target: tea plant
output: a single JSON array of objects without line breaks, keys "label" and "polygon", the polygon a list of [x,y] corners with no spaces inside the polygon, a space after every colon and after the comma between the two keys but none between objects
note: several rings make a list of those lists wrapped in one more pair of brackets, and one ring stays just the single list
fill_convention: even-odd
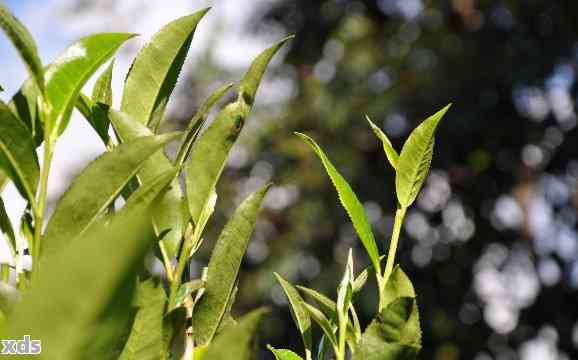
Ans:
[{"label": "tea plant", "polygon": [[[271,59],[290,37],[284,39],[259,54],[238,85],[237,98],[219,111],[210,124],[207,120],[212,109],[234,85],[228,84],[216,89],[198,109],[183,132],[160,134],[168,101],[175,86],[196,29],[208,9],[175,20],[157,32],[136,57],[126,77],[120,109],[114,109],[111,82],[114,69],[113,54],[135,34],[103,33],[83,37],[48,66],[41,63],[35,42],[24,26],[0,3],[0,26],[17,49],[30,75],[9,103],[0,102],[0,190],[11,180],[27,204],[17,232],[12,227],[0,198],[0,228],[9,244],[11,263],[1,265],[0,300],[0,339],[20,339],[25,336],[42,341],[41,353],[34,354],[43,359],[193,359],[197,360],[250,359],[252,338],[266,309],[257,309],[236,320],[231,314],[240,266],[269,184],[247,197],[232,214],[217,240],[201,278],[193,279],[187,269],[191,259],[204,244],[204,234],[217,202],[216,187],[230,153],[249,116],[262,77]],[[382,143],[388,160],[395,170],[398,207],[385,266],[363,207],[353,191],[312,138],[298,134],[317,153],[337,191],[373,266],[356,275],[351,251],[335,301],[315,290],[293,285],[276,275],[290,302],[293,315],[305,346],[305,360],[313,359],[312,321],[324,331],[315,358],[322,359],[331,354],[339,360],[350,354],[355,359],[414,359],[421,345],[418,310],[413,285],[399,266],[395,266],[395,253],[406,209],[413,203],[427,175],[432,157],[435,130],[448,106],[414,129],[399,155],[381,130],[367,119]],[[47,187],[55,146],[70,121],[74,108],[81,112],[107,150],[84,168],[61,197],[49,218],[46,211]],[[363,331],[353,302],[371,274],[377,281],[379,304],[376,317]],[[109,65],[97,79],[90,97],[81,91],[88,80],[108,61]],[[154,256],[164,265],[163,277],[157,276],[145,264],[148,256]],[[294,351],[270,348],[277,359],[301,359]],[[167,156],[164,149],[169,142],[179,142],[175,157]],[[22,266],[26,250],[33,260],[30,270]],[[301,293],[315,300],[316,307],[304,301]]]},{"label": "tea plant", "polygon": [[[0,4],[0,25],[19,53],[30,75],[9,103],[0,102],[0,181],[2,188],[11,180],[28,204],[21,217],[20,232],[14,231],[0,200],[0,228],[9,242],[12,262],[2,265],[0,338],[21,339],[25,335],[42,341],[41,359],[214,359],[249,359],[250,340],[265,309],[259,309],[235,320],[230,311],[235,297],[238,272],[261,205],[269,186],[258,189],[239,205],[220,234],[201,279],[192,279],[187,269],[191,259],[203,244],[204,231],[213,213],[217,198],[216,187],[231,149],[245,125],[261,80],[270,60],[289,38],[284,39],[267,49],[256,58],[239,84],[237,98],[222,109],[207,127],[207,119],[212,108],[234,86],[230,83],[215,90],[193,116],[184,132],[159,134],[166,107],[191,44],[195,30],[208,9],[177,19],[161,29],[137,55],[126,77],[120,109],[113,109],[111,82],[114,64],[111,60],[117,50],[135,34],[101,33],[81,38],[49,65],[42,64],[34,41],[25,26],[16,19],[4,5]],[[47,184],[55,147],[61,134],[65,131],[76,107],[106,146],[106,151],[82,170],[58,202],[50,218],[46,212]],[[164,265],[164,278],[155,277],[144,265],[146,255],[153,253]],[[101,66],[109,62],[108,66],[96,81],[91,96],[82,93],[83,86]],[[164,148],[169,142],[178,142],[179,147],[175,159],[165,155]],[[27,248],[32,259],[32,267],[29,271],[23,268],[24,252]],[[41,145],[42,162],[38,161],[36,151]],[[184,189],[178,180],[183,175]],[[115,136],[108,136],[111,126]]]},{"label": "tea plant", "polygon": [[[400,154],[395,150],[386,135],[367,117],[368,122],[376,136],[381,140],[386,157],[396,174],[397,208],[385,268],[382,268],[382,260],[386,255],[381,255],[363,206],[347,182],[337,170],[316,142],[307,135],[297,133],[313,150],[319,157],[338,194],[340,202],[348,214],[370,260],[372,266],[356,276],[354,272],[353,256],[350,250],[344,274],[337,290],[337,301],[333,300],[315,290],[299,286],[295,287],[278,274],[277,279],[289,300],[292,316],[301,334],[306,360],[313,359],[311,331],[312,321],[321,327],[323,335],[317,347],[317,360],[323,360],[330,349],[337,360],[345,360],[348,352],[354,360],[380,360],[415,359],[421,347],[421,334],[415,290],[410,280],[399,266],[394,266],[400,232],[406,212],[415,200],[428,174],[433,154],[435,130],[448,109],[449,105],[427,119],[409,134]],[[362,290],[370,273],[374,275],[377,283],[379,304],[377,314],[370,324],[362,331],[354,303],[355,295]],[[269,348],[278,360],[295,360],[303,358],[289,350]],[[316,303],[317,307],[305,301],[301,294],[308,296]]]}]

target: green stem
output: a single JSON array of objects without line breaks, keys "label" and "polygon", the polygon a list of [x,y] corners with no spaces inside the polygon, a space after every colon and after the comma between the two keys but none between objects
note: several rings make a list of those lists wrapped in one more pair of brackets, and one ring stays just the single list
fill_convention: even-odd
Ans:
[{"label": "green stem", "polygon": [[382,292],[384,289],[393,270],[393,267],[395,263],[395,257],[396,255],[401,228],[404,220],[407,208],[403,207],[399,207],[396,211],[393,230],[390,242],[389,250],[384,273],[382,280],[380,292],[380,298],[379,311],[381,311],[385,305],[382,300],[383,300]]},{"label": "green stem", "polygon": [[172,274],[173,278],[171,283],[170,290],[168,306],[169,311],[174,308],[176,300],[177,293],[182,281],[182,277],[185,269],[188,262],[189,256],[193,248],[200,238],[202,231],[197,224],[191,236],[186,236],[189,234],[185,234],[183,244],[176,269]]},{"label": "green stem", "polygon": [[48,180],[53,154],[53,142],[51,137],[49,136],[45,141],[43,166],[40,181],[40,186],[37,204],[34,212],[35,222],[34,237],[31,251],[32,261],[32,274],[35,275],[38,269],[38,265],[40,257],[41,241],[46,205],[48,184]]}]

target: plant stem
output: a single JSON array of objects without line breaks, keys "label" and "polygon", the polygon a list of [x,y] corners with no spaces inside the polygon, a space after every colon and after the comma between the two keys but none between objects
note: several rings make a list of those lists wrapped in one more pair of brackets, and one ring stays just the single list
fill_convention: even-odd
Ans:
[{"label": "plant stem", "polygon": [[34,236],[31,254],[33,260],[32,265],[32,274],[35,275],[38,269],[38,265],[40,257],[41,239],[45,213],[47,196],[48,180],[53,154],[53,142],[51,137],[49,136],[45,141],[43,166],[40,181],[40,186],[37,204],[34,212],[35,222]]},{"label": "plant stem", "polygon": [[199,229],[199,224],[197,224],[191,236],[186,236],[189,235],[185,233],[183,244],[177,265],[176,269],[172,274],[173,278],[171,283],[170,290],[168,306],[169,311],[175,306],[176,296],[179,288],[181,284],[182,278],[183,273],[188,261],[190,254],[193,248],[200,238],[203,229]]},{"label": "plant stem", "polygon": [[380,297],[379,312],[383,309],[384,305],[382,301],[383,296],[381,294],[387,283],[393,269],[395,262],[395,258],[397,250],[399,237],[400,235],[401,229],[406,212],[407,208],[403,207],[398,207],[395,217],[393,230],[390,242],[389,250],[385,269],[384,274],[381,285],[382,289],[380,289]]}]

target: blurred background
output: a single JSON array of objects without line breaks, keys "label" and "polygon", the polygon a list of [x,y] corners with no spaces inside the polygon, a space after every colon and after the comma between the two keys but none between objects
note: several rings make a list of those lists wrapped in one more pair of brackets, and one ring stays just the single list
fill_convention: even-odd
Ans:
[{"label": "blurred background", "polygon": [[[382,249],[387,249],[395,209],[394,176],[377,141],[363,117],[367,113],[389,136],[398,150],[415,125],[448,103],[454,104],[438,131],[431,173],[414,207],[408,212],[397,258],[416,286],[424,334],[421,359],[528,360],[578,359],[578,240],[577,227],[578,137],[576,116],[578,55],[578,2],[567,0],[446,0],[257,0],[242,4],[234,0],[213,1],[7,0],[8,6],[31,28],[46,64],[81,35],[101,31],[132,31],[142,35],[121,51],[115,67],[115,101],[119,104],[123,78],[137,49],[166,22],[210,4],[213,8],[198,29],[165,125],[167,130],[184,127],[196,107],[209,92],[229,80],[238,80],[256,53],[289,32],[298,35],[273,64],[258,94],[254,114],[232,155],[219,189],[220,197],[204,257],[231,209],[249,192],[265,182],[275,181],[245,260],[235,312],[240,313],[259,305],[270,305],[273,311],[262,327],[261,343],[301,350],[298,333],[291,320],[282,290],[275,284],[272,272],[277,271],[293,282],[316,288],[333,298],[349,247],[354,249],[358,271],[369,263],[317,157],[291,132],[305,131],[317,140],[363,201]],[[78,170],[104,149],[78,115],[58,145],[54,175],[50,180],[51,200],[55,201]],[[0,81],[6,90],[0,97],[7,100],[25,77],[25,70],[4,37],[0,39]],[[371,283],[357,304],[366,323],[376,310],[375,287]],[[9,187],[3,195],[14,215],[23,205],[15,190]],[[199,258],[190,271],[198,273],[207,259]],[[271,359],[265,350],[258,358]]]}]

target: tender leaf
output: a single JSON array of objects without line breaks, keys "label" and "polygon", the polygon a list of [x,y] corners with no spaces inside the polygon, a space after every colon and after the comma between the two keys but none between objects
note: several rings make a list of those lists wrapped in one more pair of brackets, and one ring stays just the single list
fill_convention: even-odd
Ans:
[{"label": "tender leaf", "polygon": [[[105,71],[98,78],[93,88],[90,109],[90,115],[86,116],[82,110],[81,111],[103,141],[105,145],[108,145],[109,139],[109,135],[108,133],[110,122],[108,115],[108,111],[112,104],[113,99],[112,88],[112,80],[114,61],[112,61]],[[77,103],[77,108],[79,108],[79,103],[87,103],[87,100],[82,93]]]},{"label": "tender leaf", "polygon": [[31,76],[34,80],[39,89],[44,90],[44,82],[43,67],[38,54],[37,46],[32,36],[28,30],[10,11],[4,4],[0,2],[0,28],[2,28],[19,53],[27,68]]},{"label": "tender leaf", "polygon": [[353,356],[353,360],[415,360],[421,347],[421,332],[419,328],[419,320],[415,299],[406,297],[401,297],[389,304],[367,328],[360,339],[357,349]]},{"label": "tender leaf", "polygon": [[93,88],[92,97],[91,97],[94,102],[104,104],[112,107],[113,96],[112,91],[112,77],[113,75],[114,59],[109,65],[103,72],[96,81]]},{"label": "tender leaf", "polygon": [[227,84],[220,87],[211,94],[194,115],[190,121],[184,133],[182,142],[178,151],[177,160],[177,166],[182,166],[190,151],[192,145],[200,133],[200,131],[205,122],[209,112],[212,108],[227,92],[234,84]]},{"label": "tender leaf", "polygon": [[[88,356],[85,351],[101,334],[95,332],[103,319],[103,314],[113,314],[124,317],[128,309],[124,307],[119,310],[110,307],[119,304],[130,305],[130,297],[124,289],[134,287],[134,280],[140,265],[152,244],[152,238],[148,234],[148,224],[150,220],[149,206],[165,188],[173,174],[166,174],[148,186],[139,188],[131,197],[120,211],[114,215],[107,226],[91,230],[83,241],[77,241],[60,251],[45,257],[40,264],[41,270],[21,302],[15,307],[7,327],[2,334],[2,338],[18,339],[27,334],[34,339],[42,339],[42,359],[53,360],[86,358],[103,359],[118,359],[117,349],[101,348],[101,352],[92,352]],[[120,302],[118,298],[118,294],[124,294],[126,299]]]},{"label": "tender leaf", "polygon": [[251,341],[257,329],[259,323],[266,310],[261,308],[253,311],[242,317],[237,324],[226,329],[223,333],[219,334],[199,358],[195,352],[195,360],[229,360],[234,358],[236,360],[248,360],[252,358],[251,349]]},{"label": "tender leaf", "polygon": [[109,139],[108,129],[110,124],[110,121],[107,114],[110,107],[107,105],[99,103],[95,103],[84,94],[80,93],[77,101],[75,105],[76,108],[89,123],[101,139],[105,145],[108,145]]},{"label": "tender leaf", "polygon": [[259,85],[266,70],[272,58],[286,42],[294,38],[294,34],[281,40],[261,53],[253,62],[241,81],[239,91],[239,99],[244,101],[247,106],[252,107]]},{"label": "tender leaf", "polygon": [[46,85],[48,102],[51,108],[45,126],[49,135],[55,137],[61,134],[67,126],[74,105],[83,86],[99,67],[111,57],[125,41],[134,36],[133,34],[117,33],[101,33],[84,37],[70,47],[51,64],[46,72]]},{"label": "tender leaf", "polygon": [[245,121],[250,111],[255,95],[267,66],[274,55],[289,38],[286,38],[264,51],[255,59],[241,82],[238,101],[228,105],[220,111],[213,123],[208,127],[194,144],[190,152],[190,158],[186,168],[186,191],[189,209],[194,225],[198,222],[199,215],[212,194],[224,167],[230,150],[244,126]]},{"label": "tender leaf", "polygon": [[337,341],[334,330],[334,327],[329,320],[321,311],[314,307],[304,302],[304,305],[311,317],[321,328],[325,335],[331,342],[333,346],[337,346]]},{"label": "tender leaf", "polygon": [[377,273],[381,275],[381,270],[379,260],[379,254],[375,239],[369,222],[363,206],[347,182],[337,170],[316,142],[308,136],[300,133],[295,133],[302,139],[314,150],[321,160],[329,177],[337,191],[341,203],[347,212],[353,224],[355,229],[367,252]]},{"label": "tender leaf", "polygon": [[226,311],[228,300],[232,294],[242,260],[246,250],[254,228],[259,209],[269,187],[267,185],[253,193],[240,204],[222,231],[212,252],[208,267],[207,282],[204,295],[196,306],[193,316],[193,322],[196,343],[203,344],[210,342],[218,328],[220,322]]},{"label": "tender leaf", "polygon": [[34,203],[39,174],[39,168],[36,156],[35,148],[30,133],[24,124],[16,117],[8,106],[0,100],[0,166],[5,173],[11,178],[24,198],[28,200],[30,203]]},{"label": "tender leaf", "polygon": [[381,140],[385,154],[389,162],[395,171],[397,169],[398,159],[399,159],[399,155],[384,132],[370,120],[370,119],[366,114],[366,118],[376,136]]},{"label": "tender leaf", "polygon": [[129,338],[119,359],[122,360],[156,360],[161,358],[164,354],[165,350],[163,346],[163,319],[167,298],[165,291],[160,283],[156,283],[152,278],[139,284],[137,292],[137,301],[138,311],[135,318]]},{"label": "tender leaf", "polygon": [[357,293],[362,290],[362,289],[365,285],[367,281],[369,272],[366,268],[358,276],[354,281],[353,284],[353,294]]},{"label": "tender leaf", "polygon": [[311,321],[309,313],[304,306],[304,301],[295,287],[278,274],[275,273],[277,280],[282,287],[291,305],[291,314],[301,334],[306,353],[310,353],[312,348],[311,327]]},{"label": "tender leaf", "polygon": [[430,117],[413,130],[403,147],[398,162],[396,176],[396,188],[397,198],[400,205],[407,208],[412,204],[420,190],[428,174],[432,158],[435,139],[434,137],[436,128],[438,124],[448,110],[451,105],[448,105]]},{"label": "tender leaf", "polygon": [[53,252],[82,235],[97,219],[101,213],[119,194],[123,188],[144,164],[145,160],[160,149],[166,144],[178,137],[181,133],[173,133],[165,135],[144,137],[118,146],[111,152],[104,153],[86,167],[75,179],[59,201],[49,222],[42,242],[44,253]]},{"label": "tender leaf", "polygon": [[304,359],[292,351],[291,350],[283,349],[276,349],[268,344],[267,348],[274,354],[276,360],[302,360]]},{"label": "tender leaf", "polygon": [[176,297],[175,304],[175,308],[180,307],[186,297],[190,295],[194,292],[203,288],[205,284],[202,280],[196,279],[182,284],[178,290]]},{"label": "tender leaf", "polygon": [[[163,238],[161,242],[163,250],[166,256],[170,259],[176,256],[181,244],[182,237],[184,233],[185,227],[189,219],[182,191],[178,179],[176,176],[171,185],[170,189],[166,192],[161,200],[155,204],[153,220],[154,218],[154,223],[155,231],[157,235],[166,230],[170,230]],[[149,136],[154,133],[144,125],[125,114],[111,109],[108,115],[121,142],[130,141],[145,136]],[[159,150],[146,161],[137,175],[141,183],[145,184],[158,176],[157,175],[174,167],[162,150]],[[176,171],[180,171],[179,167]]]},{"label": "tender leaf", "polygon": [[336,302],[324,295],[320,293],[313,289],[302,286],[297,285],[297,288],[308,296],[312,298],[318,304],[325,315],[333,318],[336,312]]},{"label": "tender leaf", "polygon": [[3,234],[5,239],[6,239],[10,249],[10,256],[14,256],[17,248],[16,243],[16,239],[14,231],[6,210],[3,199],[0,197],[0,230]]},{"label": "tender leaf", "polygon": [[199,22],[209,9],[207,8],[188,16],[182,17],[171,22],[154,35],[150,42],[139,52],[127,76],[122,101],[121,110],[142,124],[149,125],[154,129],[162,117],[169,98],[174,88],[190,46],[194,32]]}]

